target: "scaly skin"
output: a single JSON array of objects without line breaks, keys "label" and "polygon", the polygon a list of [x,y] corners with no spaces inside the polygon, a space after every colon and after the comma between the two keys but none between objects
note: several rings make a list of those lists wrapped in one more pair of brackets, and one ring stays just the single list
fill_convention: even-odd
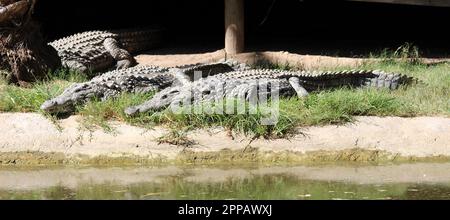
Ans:
[{"label": "scaly skin", "polygon": [[308,95],[310,91],[346,86],[359,87],[368,87],[396,89],[403,84],[407,84],[413,81],[413,78],[398,74],[379,71],[354,70],[335,72],[284,71],[278,70],[255,70],[237,71],[219,74],[195,81],[191,83],[169,87],[156,94],[152,99],[140,105],[128,108],[124,111],[128,115],[134,115],[151,110],[156,110],[168,107],[173,104],[191,103],[196,104],[206,101],[219,101],[230,98],[234,98],[243,99],[248,101],[253,100],[259,95],[270,95],[271,92],[277,92],[282,96],[291,96],[296,94],[300,98]]},{"label": "scaly skin", "polygon": [[136,65],[136,61],[131,54],[143,50],[147,50],[159,45],[162,39],[162,31],[157,29],[130,29],[106,31],[90,31],[76,34],[48,43],[56,49],[61,59],[63,66],[84,73],[94,73],[103,71],[111,68],[115,66],[119,69],[127,68]]},{"label": "scaly skin", "polygon": [[41,109],[50,113],[66,113],[74,111],[76,105],[82,105],[88,100],[96,98],[101,100],[105,100],[109,98],[118,96],[121,92],[141,92],[154,91],[158,89],[167,87],[172,83],[174,79],[172,74],[168,74],[168,69],[150,66],[137,66],[126,69],[110,71],[102,75],[98,76],[87,82],[71,84],[62,94],[52,99],[48,100],[41,105]]},{"label": "scaly skin", "polygon": [[91,99],[97,99],[104,100],[116,97],[124,92],[137,93],[144,93],[161,90],[170,86],[181,85],[190,82],[194,75],[195,71],[202,71],[204,76],[239,70],[242,66],[231,63],[215,63],[211,64],[197,64],[174,67],[175,68],[166,68],[151,66],[138,66],[125,69],[111,71],[98,76],[87,82],[80,83],[76,83],[67,88],[62,94],[41,104],[41,109],[50,113],[66,113],[74,111],[74,106],[83,104]]}]

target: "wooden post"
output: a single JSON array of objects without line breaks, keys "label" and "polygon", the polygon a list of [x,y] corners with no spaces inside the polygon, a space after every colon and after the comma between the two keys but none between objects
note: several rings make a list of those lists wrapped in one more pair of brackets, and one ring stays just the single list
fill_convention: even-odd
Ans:
[{"label": "wooden post", "polygon": [[225,53],[233,55],[244,51],[244,0],[225,0]]}]

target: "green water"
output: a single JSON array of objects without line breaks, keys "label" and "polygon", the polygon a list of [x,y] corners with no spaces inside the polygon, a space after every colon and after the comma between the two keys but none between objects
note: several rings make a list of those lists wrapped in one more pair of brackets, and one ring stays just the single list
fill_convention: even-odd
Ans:
[{"label": "green water", "polygon": [[[275,172],[270,170],[222,169],[181,169],[177,168],[165,169],[154,168],[124,169],[119,168],[111,169],[70,169],[19,171],[12,170],[4,171],[0,170],[0,199],[313,199],[331,199],[335,200],[348,199],[450,199],[450,178],[447,182],[447,174],[433,174],[430,178],[417,175],[417,180],[406,174],[401,174],[401,170],[385,176],[383,169],[371,170],[371,168],[361,168],[357,169],[349,168],[335,169],[337,173],[331,172],[326,168],[295,168],[285,167],[279,168]],[[357,174],[365,175],[376,181],[373,183],[367,182],[361,183],[365,178]],[[429,171],[424,168],[422,172],[433,173],[431,166]],[[387,179],[379,182],[376,174],[381,173],[379,178]],[[412,176],[416,175],[417,170],[411,170]],[[405,169],[418,169],[417,166]],[[400,175],[406,175],[400,178],[395,177]]]},{"label": "green water", "polygon": [[243,180],[229,180],[223,183],[215,184],[208,183],[194,184],[183,181],[176,178],[168,180],[162,184],[148,183],[135,184],[127,186],[123,186],[112,184],[88,184],[72,189],[62,186],[57,186],[46,189],[27,191],[0,191],[0,199],[333,199],[337,200],[348,199],[450,199],[450,186],[422,185],[410,185],[406,184],[390,185],[364,185],[348,184],[336,182],[304,181],[287,176],[269,176],[265,175]]}]

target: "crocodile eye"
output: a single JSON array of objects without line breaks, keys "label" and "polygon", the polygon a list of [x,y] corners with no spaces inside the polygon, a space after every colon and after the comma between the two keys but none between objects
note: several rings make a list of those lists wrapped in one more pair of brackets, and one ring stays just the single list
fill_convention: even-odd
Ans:
[{"label": "crocodile eye", "polygon": [[178,93],[178,90],[174,90],[169,93],[171,94]]},{"label": "crocodile eye", "polygon": [[160,98],[163,99],[165,99],[169,96],[165,95],[164,95]]}]

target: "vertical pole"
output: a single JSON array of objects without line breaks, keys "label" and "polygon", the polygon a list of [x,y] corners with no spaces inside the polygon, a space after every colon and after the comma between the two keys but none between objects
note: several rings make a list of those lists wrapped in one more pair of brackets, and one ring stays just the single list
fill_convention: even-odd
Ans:
[{"label": "vertical pole", "polygon": [[244,0],[225,0],[225,53],[233,55],[244,51]]}]

